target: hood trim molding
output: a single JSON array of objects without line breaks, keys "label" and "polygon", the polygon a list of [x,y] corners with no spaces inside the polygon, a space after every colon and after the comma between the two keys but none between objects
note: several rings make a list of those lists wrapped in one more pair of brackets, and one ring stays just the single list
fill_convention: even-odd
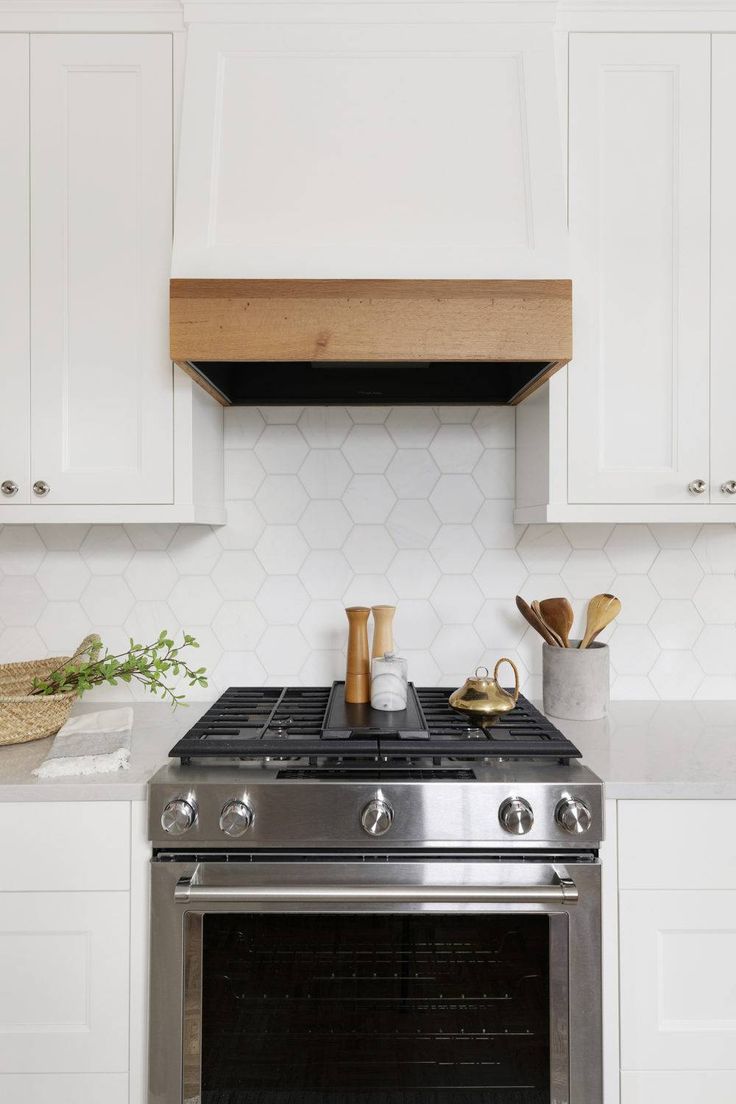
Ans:
[{"label": "hood trim molding", "polygon": [[220,401],[227,404],[228,398],[206,380],[206,362],[242,364],[245,373],[249,362],[475,362],[493,367],[491,362],[544,362],[545,367],[509,401],[516,403],[530,394],[572,357],[572,286],[569,280],[303,280],[171,279],[170,320],[171,358]]}]

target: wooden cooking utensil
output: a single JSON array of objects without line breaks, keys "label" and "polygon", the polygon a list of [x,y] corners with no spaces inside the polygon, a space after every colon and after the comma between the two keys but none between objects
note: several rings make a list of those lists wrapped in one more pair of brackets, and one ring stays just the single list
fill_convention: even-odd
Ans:
[{"label": "wooden cooking utensil", "polygon": [[611,621],[617,616],[621,609],[621,603],[618,598],[610,594],[597,594],[588,602],[586,628],[585,633],[579,645],[581,649],[586,648]]},{"label": "wooden cooking utensil", "polygon": [[535,628],[536,630],[548,644],[553,645],[557,644],[551,632],[545,624],[522,597],[517,595],[515,600],[517,607],[523,616],[531,626]]},{"label": "wooden cooking utensil", "polygon": [[349,624],[345,692],[345,702],[350,703],[366,703],[370,701],[370,667],[367,625],[370,612],[369,607],[347,607],[346,612]]},{"label": "wooden cooking utensil", "polygon": [[560,647],[564,646],[561,638],[555,630],[546,620],[541,610],[540,603],[538,600],[533,600],[531,604],[532,610],[549,631],[554,639],[555,644]]},{"label": "wooden cooking utensil", "polygon": [[541,616],[550,629],[559,636],[564,647],[569,647],[569,635],[572,629],[574,620],[574,613],[570,603],[565,597],[544,599],[539,603]]}]

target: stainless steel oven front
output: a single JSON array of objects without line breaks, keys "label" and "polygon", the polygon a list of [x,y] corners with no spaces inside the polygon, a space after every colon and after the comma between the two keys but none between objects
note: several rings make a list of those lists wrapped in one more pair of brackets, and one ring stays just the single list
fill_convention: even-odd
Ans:
[{"label": "stainless steel oven front", "polygon": [[602,1104],[601,1014],[600,869],[595,853],[504,853],[466,854],[220,854],[158,853],[152,865],[150,1104]]}]

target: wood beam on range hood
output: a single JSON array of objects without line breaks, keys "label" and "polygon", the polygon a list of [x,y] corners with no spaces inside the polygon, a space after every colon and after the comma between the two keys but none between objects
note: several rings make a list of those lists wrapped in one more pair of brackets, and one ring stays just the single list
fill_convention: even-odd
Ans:
[{"label": "wood beam on range hood", "polygon": [[220,401],[229,401],[207,378],[206,363],[229,363],[247,374],[249,362],[462,362],[492,371],[493,362],[541,365],[507,402],[520,402],[570,359],[572,352],[572,288],[569,280],[205,280],[175,279],[171,281],[170,321],[171,357]]}]

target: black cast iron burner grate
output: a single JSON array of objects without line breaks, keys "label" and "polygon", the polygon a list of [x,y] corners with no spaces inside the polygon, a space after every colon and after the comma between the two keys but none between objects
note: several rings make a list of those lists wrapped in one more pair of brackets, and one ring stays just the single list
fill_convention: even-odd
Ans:
[{"label": "black cast iron burner grate", "polygon": [[522,695],[514,710],[486,729],[477,728],[449,707],[450,688],[416,688],[410,683],[410,703],[406,713],[387,714],[362,706],[345,706],[343,682],[335,682],[332,687],[234,687],[227,690],[168,753],[184,763],[197,759],[262,760],[266,758],[309,758],[323,765],[373,757],[383,762],[400,761],[408,767],[418,760],[512,758],[552,758],[564,761],[581,756],[579,750]]}]

